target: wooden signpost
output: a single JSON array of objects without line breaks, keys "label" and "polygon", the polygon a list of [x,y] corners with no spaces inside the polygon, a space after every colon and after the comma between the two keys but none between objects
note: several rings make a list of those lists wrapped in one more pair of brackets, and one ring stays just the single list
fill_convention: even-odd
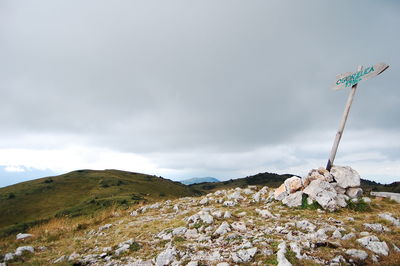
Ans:
[{"label": "wooden signpost", "polygon": [[365,69],[361,66],[357,67],[357,72],[353,73],[349,72],[339,75],[338,75],[333,89],[336,90],[342,89],[347,87],[351,87],[351,89],[345,108],[342,119],[339,126],[330,155],[326,168],[329,172],[330,171],[334,161],[340,140],[342,136],[347,119],[354,96],[359,82],[365,80],[372,78],[380,74],[384,71],[389,67],[386,63],[381,63],[365,68]]}]

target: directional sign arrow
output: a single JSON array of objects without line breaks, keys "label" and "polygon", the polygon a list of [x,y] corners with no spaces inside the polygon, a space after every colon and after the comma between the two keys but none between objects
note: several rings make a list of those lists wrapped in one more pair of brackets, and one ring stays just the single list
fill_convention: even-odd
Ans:
[{"label": "directional sign arrow", "polygon": [[345,126],[357,87],[359,82],[365,80],[372,78],[380,74],[384,71],[390,66],[384,63],[380,63],[364,69],[364,68],[360,65],[355,73],[348,72],[337,76],[336,84],[332,88],[336,90],[341,89],[348,87],[351,87],[350,93],[346,104],[342,119],[339,126],[330,155],[326,168],[329,172],[330,171],[334,161],[337,151]]},{"label": "directional sign arrow", "polygon": [[367,80],[372,78],[380,74],[384,71],[390,66],[384,63],[380,63],[363,69],[354,73],[350,72],[347,72],[336,77],[336,81],[332,88],[332,89],[337,90],[342,89],[347,87],[351,87],[361,81]]}]

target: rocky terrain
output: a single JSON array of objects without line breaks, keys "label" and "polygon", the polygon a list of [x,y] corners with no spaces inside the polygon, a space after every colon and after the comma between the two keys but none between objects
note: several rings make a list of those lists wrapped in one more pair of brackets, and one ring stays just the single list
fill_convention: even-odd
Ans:
[{"label": "rocky terrain", "polygon": [[[308,205],[306,198],[299,207],[288,207],[280,201],[275,200],[275,190],[267,187],[248,186],[247,188],[237,188],[225,190],[219,190],[201,197],[189,197],[173,200],[168,200],[146,205],[136,206],[126,210],[111,210],[100,217],[72,219],[60,219],[32,229],[26,233],[0,240],[0,265],[43,265],[47,264],[62,265],[248,265],[370,265],[376,264],[391,265],[400,265],[400,215],[399,204],[392,200],[372,197],[350,201],[353,208],[337,209],[333,212],[326,210],[314,202]],[[357,205],[365,207],[362,212],[357,212]]]}]

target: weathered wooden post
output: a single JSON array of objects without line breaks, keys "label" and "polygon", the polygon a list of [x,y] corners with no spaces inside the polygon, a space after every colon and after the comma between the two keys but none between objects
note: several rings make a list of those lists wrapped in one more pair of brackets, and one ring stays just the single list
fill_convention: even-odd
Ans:
[{"label": "weathered wooden post", "polygon": [[351,90],[346,104],[342,119],[340,123],[339,128],[336,134],[334,142],[326,168],[329,172],[330,171],[334,161],[336,154],[345,126],[349,113],[351,105],[353,101],[358,84],[360,81],[369,79],[378,75],[384,71],[389,67],[386,63],[381,63],[376,65],[363,69],[363,66],[359,66],[356,73],[350,73],[348,72],[338,76],[335,84],[333,88],[336,90],[351,86]]}]

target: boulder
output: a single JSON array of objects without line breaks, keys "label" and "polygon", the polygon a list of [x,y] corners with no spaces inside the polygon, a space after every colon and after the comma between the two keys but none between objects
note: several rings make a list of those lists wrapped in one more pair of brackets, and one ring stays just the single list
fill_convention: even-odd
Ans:
[{"label": "boulder", "polygon": [[356,198],[358,198],[362,196],[363,192],[364,191],[360,188],[350,187],[346,189],[346,195],[353,199]]},{"label": "boulder", "polygon": [[339,186],[343,188],[354,187],[359,187],[360,185],[360,176],[355,170],[348,166],[333,166],[330,172],[336,181],[338,185]]},{"label": "boulder", "polygon": [[290,178],[289,178],[284,181],[285,188],[288,193],[293,193],[297,191],[303,187],[302,183],[301,178],[294,176]]},{"label": "boulder", "polygon": [[337,206],[336,200],[337,194],[337,193],[333,186],[329,183],[325,181],[318,179],[313,181],[302,191],[306,194],[310,196],[309,197],[316,201],[325,209],[332,211],[336,210]]},{"label": "boulder", "polygon": [[285,184],[282,184],[281,186],[276,189],[275,188],[274,195],[275,200],[281,200],[285,197],[286,197],[288,193],[287,193]]},{"label": "boulder", "polygon": [[302,202],[303,191],[298,191],[297,192],[290,194],[284,198],[283,197],[282,203],[290,207],[296,207],[301,206]]},{"label": "boulder", "polygon": [[366,236],[357,240],[358,244],[359,243],[366,248],[377,254],[383,255],[386,256],[389,254],[389,249],[385,241],[380,242],[378,238],[375,236]]},{"label": "boulder", "polygon": [[346,195],[342,194],[337,194],[336,200],[336,204],[341,207],[343,208],[347,206],[347,200],[350,198]]},{"label": "boulder", "polygon": [[302,178],[302,183],[304,187],[306,187],[314,180],[322,180],[328,182],[334,181],[333,180],[332,176],[326,169],[322,168],[317,168],[319,169],[312,169],[308,174],[308,175]]}]

